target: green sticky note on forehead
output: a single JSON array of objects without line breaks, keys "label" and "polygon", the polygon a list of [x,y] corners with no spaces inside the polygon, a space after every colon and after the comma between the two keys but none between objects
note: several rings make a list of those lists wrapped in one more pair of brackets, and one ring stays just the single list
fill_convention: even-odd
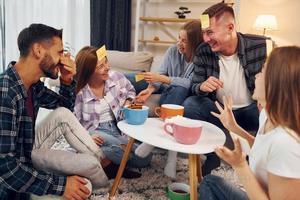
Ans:
[{"label": "green sticky note on forehead", "polygon": [[205,29],[209,27],[209,15],[208,14],[204,14],[200,16],[200,18],[202,29]]}]

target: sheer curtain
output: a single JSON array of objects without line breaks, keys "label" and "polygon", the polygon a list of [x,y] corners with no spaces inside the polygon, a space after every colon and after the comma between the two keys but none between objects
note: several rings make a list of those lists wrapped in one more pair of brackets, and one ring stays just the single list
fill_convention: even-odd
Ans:
[{"label": "sheer curtain", "polygon": [[5,11],[5,7],[4,0],[0,0],[0,73],[4,70],[4,66],[6,62],[5,61],[5,22],[5,14],[4,16]]},{"label": "sheer curtain", "polygon": [[42,23],[59,29],[63,28],[63,40],[66,47],[70,50],[73,57],[83,46],[90,45],[90,1],[86,0],[20,0],[4,0],[5,6],[5,52],[6,50],[5,58],[6,62],[4,67],[6,67],[9,62],[13,60],[17,60],[19,56],[19,53],[17,45],[17,37],[20,31],[32,23]]}]

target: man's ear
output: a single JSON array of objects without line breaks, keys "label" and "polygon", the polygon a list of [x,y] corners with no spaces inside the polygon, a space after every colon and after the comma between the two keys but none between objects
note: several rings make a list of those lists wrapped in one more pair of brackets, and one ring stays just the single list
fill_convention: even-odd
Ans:
[{"label": "man's ear", "polygon": [[44,54],[44,49],[41,44],[37,43],[34,43],[32,46],[32,53],[35,58],[38,59],[42,58]]},{"label": "man's ear", "polygon": [[227,30],[231,33],[234,31],[235,27],[233,26],[236,26],[232,23],[229,23],[227,26]]}]

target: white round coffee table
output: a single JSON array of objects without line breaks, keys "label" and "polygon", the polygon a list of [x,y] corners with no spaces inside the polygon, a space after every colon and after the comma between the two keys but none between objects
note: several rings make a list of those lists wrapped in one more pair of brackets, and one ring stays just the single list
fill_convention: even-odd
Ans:
[{"label": "white round coffee table", "polygon": [[189,177],[191,192],[190,190],[192,200],[197,200],[197,182],[201,180],[202,177],[201,172],[201,166],[199,166],[200,160],[200,154],[204,154],[208,153],[213,152],[216,147],[225,143],[225,135],[221,129],[214,125],[210,123],[202,121],[198,121],[203,124],[203,129],[200,137],[196,144],[190,145],[186,145],[178,143],[173,137],[165,132],[163,128],[164,123],[161,119],[157,118],[148,118],[144,124],[140,125],[133,125],[127,124],[124,120],[119,122],[118,121],[118,126],[121,131],[125,134],[129,136],[130,138],[123,156],[119,170],[117,175],[115,179],[110,193],[110,197],[114,196],[118,186],[128,158],[130,152],[135,139],[152,145],[161,148],[165,149],[189,154]]}]

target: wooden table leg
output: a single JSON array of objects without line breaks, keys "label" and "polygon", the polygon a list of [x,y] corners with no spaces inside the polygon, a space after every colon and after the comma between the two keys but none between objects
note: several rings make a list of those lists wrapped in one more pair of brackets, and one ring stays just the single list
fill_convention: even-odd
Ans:
[{"label": "wooden table leg", "polygon": [[190,200],[197,200],[197,185],[198,181],[197,174],[197,155],[195,154],[189,154],[189,174],[190,192]]},{"label": "wooden table leg", "polygon": [[197,171],[198,183],[201,183],[203,177],[202,176],[202,171],[201,156],[199,155],[197,155],[197,162],[196,160],[197,164]]},{"label": "wooden table leg", "polygon": [[116,178],[114,180],[111,190],[109,194],[109,199],[110,199],[115,196],[116,191],[118,187],[122,176],[128,159],[130,153],[135,140],[135,139],[130,137],[124,153],[122,158],[120,166],[118,170]]}]

